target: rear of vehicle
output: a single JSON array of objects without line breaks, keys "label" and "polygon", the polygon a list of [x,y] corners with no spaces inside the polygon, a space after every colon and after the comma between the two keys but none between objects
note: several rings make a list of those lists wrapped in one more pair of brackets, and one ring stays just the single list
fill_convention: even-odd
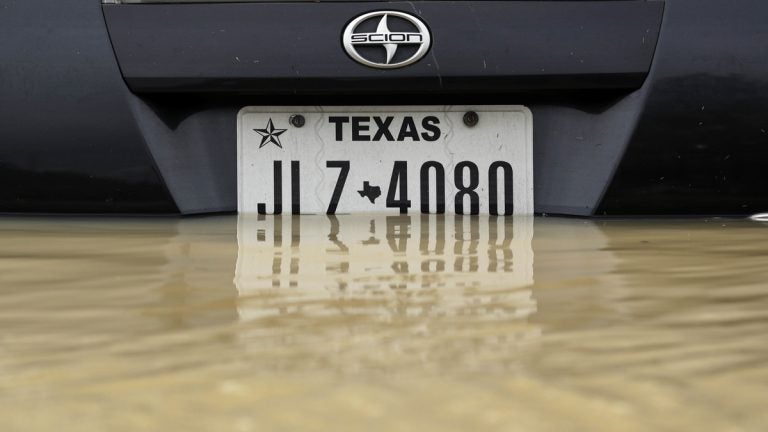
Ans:
[{"label": "rear of vehicle", "polygon": [[4,0],[0,20],[0,212],[131,213],[286,212],[374,211],[512,214],[533,212],[578,215],[708,214],[752,214],[768,209],[768,118],[768,52],[763,45],[768,4],[760,0],[471,1],[119,1]]}]

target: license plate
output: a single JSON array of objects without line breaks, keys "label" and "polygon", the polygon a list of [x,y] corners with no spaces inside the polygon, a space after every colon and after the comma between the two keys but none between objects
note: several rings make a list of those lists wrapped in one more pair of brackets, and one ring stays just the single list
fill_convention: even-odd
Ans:
[{"label": "license plate", "polygon": [[276,214],[423,213],[522,215],[533,214],[532,115],[527,108],[520,106],[408,106],[404,107],[245,107],[238,115],[238,207],[240,213]]}]

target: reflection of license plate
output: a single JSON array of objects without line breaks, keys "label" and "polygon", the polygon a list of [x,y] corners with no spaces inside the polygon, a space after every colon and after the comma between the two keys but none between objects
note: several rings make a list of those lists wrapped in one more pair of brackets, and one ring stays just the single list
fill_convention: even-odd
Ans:
[{"label": "reflection of license plate", "polygon": [[238,115],[238,197],[240,213],[330,213],[386,212],[393,213],[528,214],[533,213],[532,116],[528,109],[519,106],[435,107],[409,106],[405,107],[246,107]]}]

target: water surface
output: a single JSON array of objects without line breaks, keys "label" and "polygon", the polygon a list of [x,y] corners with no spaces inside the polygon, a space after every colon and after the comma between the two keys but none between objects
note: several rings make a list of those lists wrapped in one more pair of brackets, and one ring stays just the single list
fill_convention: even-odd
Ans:
[{"label": "water surface", "polygon": [[765,431],[768,421],[768,226],[753,222],[725,220],[588,221],[568,219],[345,216],[329,217],[236,218],[231,216],[187,219],[0,219],[0,431],[268,430],[497,431],[635,431],[646,430]]}]

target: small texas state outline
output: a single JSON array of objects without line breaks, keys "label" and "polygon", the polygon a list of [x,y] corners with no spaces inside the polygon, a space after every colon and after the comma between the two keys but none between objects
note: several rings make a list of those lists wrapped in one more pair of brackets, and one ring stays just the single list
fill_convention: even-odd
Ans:
[{"label": "small texas state outline", "polygon": [[358,191],[361,197],[369,199],[372,204],[375,204],[376,199],[381,196],[381,191],[380,187],[376,186],[371,186],[369,182],[365,180],[364,185],[362,190]]}]

